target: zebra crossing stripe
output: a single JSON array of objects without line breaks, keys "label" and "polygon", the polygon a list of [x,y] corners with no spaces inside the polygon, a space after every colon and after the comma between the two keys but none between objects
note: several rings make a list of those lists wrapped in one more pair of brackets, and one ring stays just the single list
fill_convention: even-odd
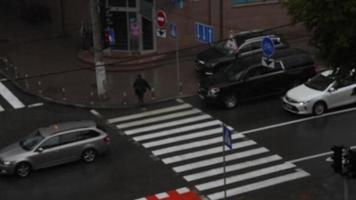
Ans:
[{"label": "zebra crossing stripe", "polygon": [[151,118],[147,119],[137,120],[138,121],[129,122],[117,125],[117,128],[122,129],[140,125],[142,125],[155,122],[171,119],[177,118],[190,115],[196,114],[202,112],[198,109],[193,109],[191,110],[179,112],[174,113],[156,117]]},{"label": "zebra crossing stripe", "polygon": [[[297,171],[296,172],[285,175],[280,176],[262,181],[257,182],[239,187],[227,190],[226,193],[228,198],[229,197],[234,196],[248,192],[264,188],[279,184],[281,183],[290,181],[305,177],[310,175],[310,174],[302,170],[297,169]],[[224,198],[224,191],[220,191],[222,192],[219,192],[208,195],[209,200],[219,200]]]},{"label": "zebra crossing stripe", "polygon": [[[294,164],[290,163],[285,163],[277,165],[276,165],[260,169],[237,175],[229,177],[226,178],[226,185],[246,180],[255,178],[261,176],[274,173],[285,170],[291,169],[296,167]],[[216,180],[197,185],[195,187],[200,191],[202,191],[224,186],[224,179],[220,179]]]},{"label": "zebra crossing stripe", "polygon": [[[269,156],[257,159],[250,161],[245,162],[226,166],[226,172],[231,172],[247,168],[264,164],[280,160],[282,159],[280,156],[276,155],[271,155],[273,156]],[[223,167],[220,167],[216,168],[200,172],[193,174],[189,174],[191,175],[184,176],[184,179],[188,181],[193,181],[209,177],[217,175],[223,174]]]},{"label": "zebra crossing stripe", "polygon": [[[223,161],[222,155],[218,157],[215,157],[213,158],[195,162],[183,165],[177,166],[178,167],[173,167],[173,170],[178,173],[183,172],[184,172],[195,169],[205,167],[216,164],[222,163]],[[258,148],[241,152],[237,152],[233,154],[230,154],[226,156],[226,161],[230,161],[247,157],[263,153],[268,152],[268,149],[264,148],[265,147],[261,147],[259,148]]]},{"label": "zebra crossing stripe", "polygon": [[[178,133],[183,133],[181,132],[189,131],[197,129],[204,128],[216,125],[221,125],[221,121],[215,120],[213,121],[205,122],[203,123],[186,126],[173,129],[167,130],[162,131],[135,137],[132,138],[136,141],[140,141],[157,138],[159,137],[171,135]],[[124,131],[128,134],[129,134],[128,131]]]},{"label": "zebra crossing stripe", "polygon": [[[204,156],[219,153],[223,151],[222,145],[218,147],[212,148],[194,152],[170,157],[161,160],[166,164],[169,164],[187,160]],[[249,140],[247,141],[236,143],[234,144],[233,149],[237,149],[249,146],[254,145],[257,143],[251,140]]]},{"label": "zebra crossing stripe", "polygon": [[212,129],[196,132],[193,133],[180,136],[172,137],[165,139],[158,140],[150,142],[145,143],[141,144],[146,148],[149,148],[159,146],[173,143],[191,139],[213,135],[218,134],[222,134],[222,128],[216,128]]},{"label": "zebra crossing stripe", "polygon": [[0,95],[15,109],[17,109],[25,107],[25,106],[11,91],[7,89],[7,88],[1,81],[0,83]]},{"label": "zebra crossing stripe", "polygon": [[4,109],[0,104],[0,112],[3,112],[4,110]]},{"label": "zebra crossing stripe", "polygon": [[148,111],[141,113],[131,115],[120,117],[114,118],[107,120],[109,124],[118,123],[123,121],[130,120],[138,118],[147,117],[159,114],[161,114],[173,111],[185,109],[193,107],[189,104],[181,104],[183,105],[174,106],[166,108],[154,110],[152,111]]},{"label": "zebra crossing stripe", "polygon": [[[223,139],[222,140],[222,136],[218,136],[220,137],[215,137],[213,138],[200,141],[199,141],[177,145],[153,151],[151,152],[155,155],[158,156],[162,155],[179,151],[186,150],[194,148],[201,147],[218,143],[221,144]],[[245,137],[241,134],[240,134],[234,133],[236,134],[232,134],[232,139],[236,139],[243,138]]]}]

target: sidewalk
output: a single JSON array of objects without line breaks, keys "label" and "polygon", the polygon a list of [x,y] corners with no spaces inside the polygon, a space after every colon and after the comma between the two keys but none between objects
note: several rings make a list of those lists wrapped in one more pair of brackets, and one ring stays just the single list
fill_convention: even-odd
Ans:
[{"label": "sidewalk", "polygon": [[187,96],[195,94],[197,86],[194,70],[194,61],[192,56],[182,56],[180,64],[180,77],[183,84],[180,93],[177,81],[177,69],[174,55],[157,54],[153,56],[146,56],[140,59],[136,57],[114,58],[106,58],[107,66],[107,94],[108,98],[104,100],[98,98],[96,90],[96,83],[95,70],[93,64],[93,55],[87,51],[81,52],[73,38],[56,38],[14,45],[10,45],[6,47],[6,52],[7,63],[0,64],[0,72],[4,73],[8,79],[10,79],[25,92],[35,95],[47,100],[59,103],[83,107],[98,108],[123,108],[137,106],[137,99],[133,91],[132,85],[137,74],[141,73],[151,85],[154,89],[153,93],[146,93],[145,100],[146,104],[176,98],[182,96]]}]

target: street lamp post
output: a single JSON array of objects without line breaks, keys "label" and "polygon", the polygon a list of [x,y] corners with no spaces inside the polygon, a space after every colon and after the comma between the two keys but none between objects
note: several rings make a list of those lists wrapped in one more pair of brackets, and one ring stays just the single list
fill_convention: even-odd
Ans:
[{"label": "street lamp post", "polygon": [[89,6],[91,19],[92,29],[93,40],[94,58],[95,67],[96,75],[97,93],[99,98],[104,100],[107,96],[106,91],[106,71],[102,56],[102,52],[101,33],[101,29],[99,17],[98,12],[98,4],[99,0],[89,0]]}]

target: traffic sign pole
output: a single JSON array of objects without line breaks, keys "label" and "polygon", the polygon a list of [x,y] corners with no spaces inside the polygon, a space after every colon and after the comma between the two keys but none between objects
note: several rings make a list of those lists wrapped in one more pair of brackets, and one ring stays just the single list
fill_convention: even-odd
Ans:
[{"label": "traffic sign pole", "polygon": [[[224,199],[228,198],[227,197],[226,190],[226,153],[225,140],[225,136],[223,132],[223,138],[222,142],[223,150],[223,171],[224,187],[223,185],[224,189]],[[223,131],[224,133],[224,125],[222,125]]]},{"label": "traffic sign pole", "polygon": [[177,76],[177,84],[178,94],[179,96],[182,92],[181,86],[182,84],[181,85],[180,74],[180,68],[179,53],[179,48],[178,35],[176,30],[176,43],[175,41],[176,45],[176,60]]}]

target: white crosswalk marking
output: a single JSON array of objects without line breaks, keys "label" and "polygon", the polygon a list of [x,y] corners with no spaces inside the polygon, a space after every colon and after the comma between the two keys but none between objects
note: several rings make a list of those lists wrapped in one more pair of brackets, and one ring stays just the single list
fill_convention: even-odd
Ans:
[{"label": "white crosswalk marking", "polygon": [[208,119],[212,118],[208,115],[200,115],[202,116],[197,116],[175,121],[166,123],[156,124],[158,125],[153,125],[141,128],[133,129],[125,131],[126,134],[129,135],[137,134],[137,133],[150,131],[159,129],[166,128],[179,125],[190,123],[207,119]]},{"label": "white crosswalk marking", "polygon": [[221,122],[216,120],[214,121],[206,122],[198,124],[191,125],[173,129],[157,132],[150,134],[139,136],[132,138],[136,141],[140,141],[157,138],[159,137],[171,135],[178,133],[180,133],[197,129],[204,128],[212,126],[221,125]]},{"label": "white crosswalk marking", "polygon": [[165,113],[182,109],[191,108],[191,105],[187,104],[181,104],[183,105],[174,106],[167,108],[160,109],[152,111],[147,111],[142,113],[136,114],[131,115],[122,117],[114,118],[108,120],[108,123],[112,124],[113,123],[118,123],[123,121],[130,120],[137,118],[147,117],[159,114],[161,114]]},{"label": "white crosswalk marking", "polygon": [[0,95],[15,109],[17,109],[25,107],[25,106],[13,93],[9,90],[8,89],[1,81],[0,83]]},{"label": "white crosswalk marking", "polygon": [[4,110],[4,109],[0,104],[0,112],[3,112]]},{"label": "white crosswalk marking", "polygon": [[[280,176],[266,180],[258,182],[257,182],[232,189],[227,190],[227,197],[235,196],[239,194],[241,194],[259,189],[260,189],[278,184],[289,181],[294,180],[305,177],[310,175],[310,174],[304,171],[297,169],[295,170],[298,171],[290,174]],[[208,198],[212,200],[219,200],[224,198],[224,192],[217,192],[219,193],[215,193],[208,195]]]},{"label": "white crosswalk marking", "polygon": [[146,119],[132,122],[125,123],[118,125],[117,124],[117,128],[122,129],[134,126],[142,125],[154,122],[176,118],[177,118],[189,115],[200,113],[201,111],[197,109],[193,109],[191,110],[185,111],[171,114],[157,117],[151,118]]},{"label": "white crosswalk marking", "polygon": [[[280,156],[276,155],[272,155],[272,156],[265,157],[258,159],[242,163],[231,165],[226,166],[226,172],[230,172],[240,170],[246,168],[255,166],[275,161],[282,159]],[[218,167],[220,168],[209,169],[211,170],[204,171],[197,173],[185,176],[184,177],[187,181],[191,181],[200,179],[212,176],[218,175],[223,173],[223,167]]]},{"label": "white crosswalk marking", "polygon": [[[118,129],[149,150],[164,163],[169,166],[177,173],[181,174],[185,180],[191,183],[198,190],[203,194],[214,200],[222,199],[224,194],[224,181],[222,178],[223,170],[222,126],[223,122],[217,120],[188,104],[182,104],[136,114],[132,114],[115,118],[109,119],[108,123],[114,124]],[[308,173],[298,168],[292,163],[283,161],[283,158],[270,152],[267,148],[262,147],[242,134],[235,131],[229,125],[228,127],[232,132],[232,149],[227,151],[225,156],[226,166],[225,170],[228,174],[226,179],[227,183],[226,188],[228,197],[232,197],[247,192],[309,176]],[[161,197],[165,197],[164,192]]]},{"label": "white crosswalk marking", "polygon": [[[153,151],[151,152],[155,155],[162,155],[174,152],[190,149],[198,147],[200,147],[218,143],[221,144],[223,139],[221,138],[223,137],[219,136],[211,139],[209,139],[202,141],[193,142],[180,145],[178,145],[166,148]],[[232,139],[235,139],[241,138],[245,137],[241,134],[234,134],[233,136],[232,134]]]},{"label": "white crosswalk marking", "polygon": [[[220,153],[223,151],[223,147],[221,145],[218,147],[212,148],[185,154],[175,156],[167,158],[162,159],[163,162],[167,164],[183,161],[191,159],[213,154]],[[233,149],[243,148],[244,147],[256,144],[254,141],[249,140],[249,141],[240,142],[233,146]]]}]

